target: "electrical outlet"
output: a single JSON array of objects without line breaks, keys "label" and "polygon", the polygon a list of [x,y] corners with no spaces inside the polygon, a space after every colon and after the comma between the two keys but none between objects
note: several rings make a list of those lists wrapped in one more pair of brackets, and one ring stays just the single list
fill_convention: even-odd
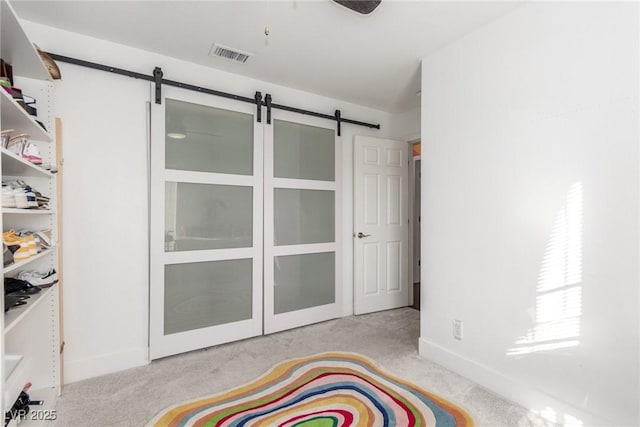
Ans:
[{"label": "electrical outlet", "polygon": [[453,337],[456,339],[461,341],[463,338],[463,323],[462,321],[458,319],[454,319],[453,322]]}]

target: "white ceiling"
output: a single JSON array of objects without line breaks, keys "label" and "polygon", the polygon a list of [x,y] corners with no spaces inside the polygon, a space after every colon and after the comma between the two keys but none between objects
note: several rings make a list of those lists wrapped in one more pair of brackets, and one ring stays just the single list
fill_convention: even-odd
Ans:
[{"label": "white ceiling", "polygon": [[[234,1],[37,1],[13,0],[12,4],[21,18],[158,53],[223,70],[391,112],[402,112],[419,106],[420,59],[518,6],[520,2],[403,1],[383,0],[380,6],[369,15],[359,15],[330,0]],[[243,65],[208,55],[213,42],[256,54]],[[264,36],[265,24],[269,26],[270,36]]]}]

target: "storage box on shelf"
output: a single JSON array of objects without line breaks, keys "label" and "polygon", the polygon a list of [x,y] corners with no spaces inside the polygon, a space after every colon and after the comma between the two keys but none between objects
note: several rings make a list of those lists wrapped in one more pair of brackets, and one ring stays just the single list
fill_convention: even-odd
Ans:
[{"label": "storage box on shelf", "polygon": [[[28,392],[32,400],[45,400],[45,406],[32,407],[40,412],[53,409],[60,389],[59,285],[55,284],[38,293],[30,295],[26,305],[12,308],[2,316],[2,325],[0,376],[3,382],[1,403],[2,414],[9,410],[27,383],[33,384]],[[30,115],[4,89],[0,89],[0,129],[14,129],[12,135],[29,134],[29,142],[36,145],[45,163],[55,165],[54,121],[51,112],[51,101],[53,89],[49,74],[7,0],[0,0],[0,58],[13,66],[14,85],[23,89],[23,93],[31,96],[37,100],[37,118]],[[0,223],[2,230],[17,229],[52,229],[53,239],[57,241],[56,174],[2,147],[0,151],[0,173],[3,181],[22,180],[51,199],[47,209],[25,209],[10,207],[3,208]],[[58,269],[57,248],[52,247],[26,259],[6,266],[2,271],[3,277],[15,277],[22,271],[34,269],[39,270]],[[27,417],[19,426],[42,425],[43,420],[32,420]],[[0,296],[0,300],[4,300],[4,291]]]}]

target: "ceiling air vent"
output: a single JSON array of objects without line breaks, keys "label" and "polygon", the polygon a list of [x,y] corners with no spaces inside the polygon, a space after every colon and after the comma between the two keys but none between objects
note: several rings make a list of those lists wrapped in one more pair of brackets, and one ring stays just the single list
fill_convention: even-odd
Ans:
[{"label": "ceiling air vent", "polygon": [[216,56],[237,62],[244,63],[247,61],[252,54],[247,52],[242,51],[237,49],[229,48],[229,47],[217,44],[214,44],[211,49],[209,55],[212,56]]}]

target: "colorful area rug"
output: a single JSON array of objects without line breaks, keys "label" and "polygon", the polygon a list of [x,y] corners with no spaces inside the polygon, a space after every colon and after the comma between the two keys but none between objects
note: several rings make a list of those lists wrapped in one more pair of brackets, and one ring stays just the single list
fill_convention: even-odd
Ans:
[{"label": "colorful area rug", "polygon": [[211,427],[215,426],[308,427],[379,426],[415,426],[460,427],[473,425],[471,418],[464,411],[453,404],[408,382],[386,373],[365,357],[351,353],[324,353],[318,355],[290,360],[278,364],[267,373],[253,382],[226,392],[174,406],[162,412],[151,421],[147,426],[192,426]]}]

